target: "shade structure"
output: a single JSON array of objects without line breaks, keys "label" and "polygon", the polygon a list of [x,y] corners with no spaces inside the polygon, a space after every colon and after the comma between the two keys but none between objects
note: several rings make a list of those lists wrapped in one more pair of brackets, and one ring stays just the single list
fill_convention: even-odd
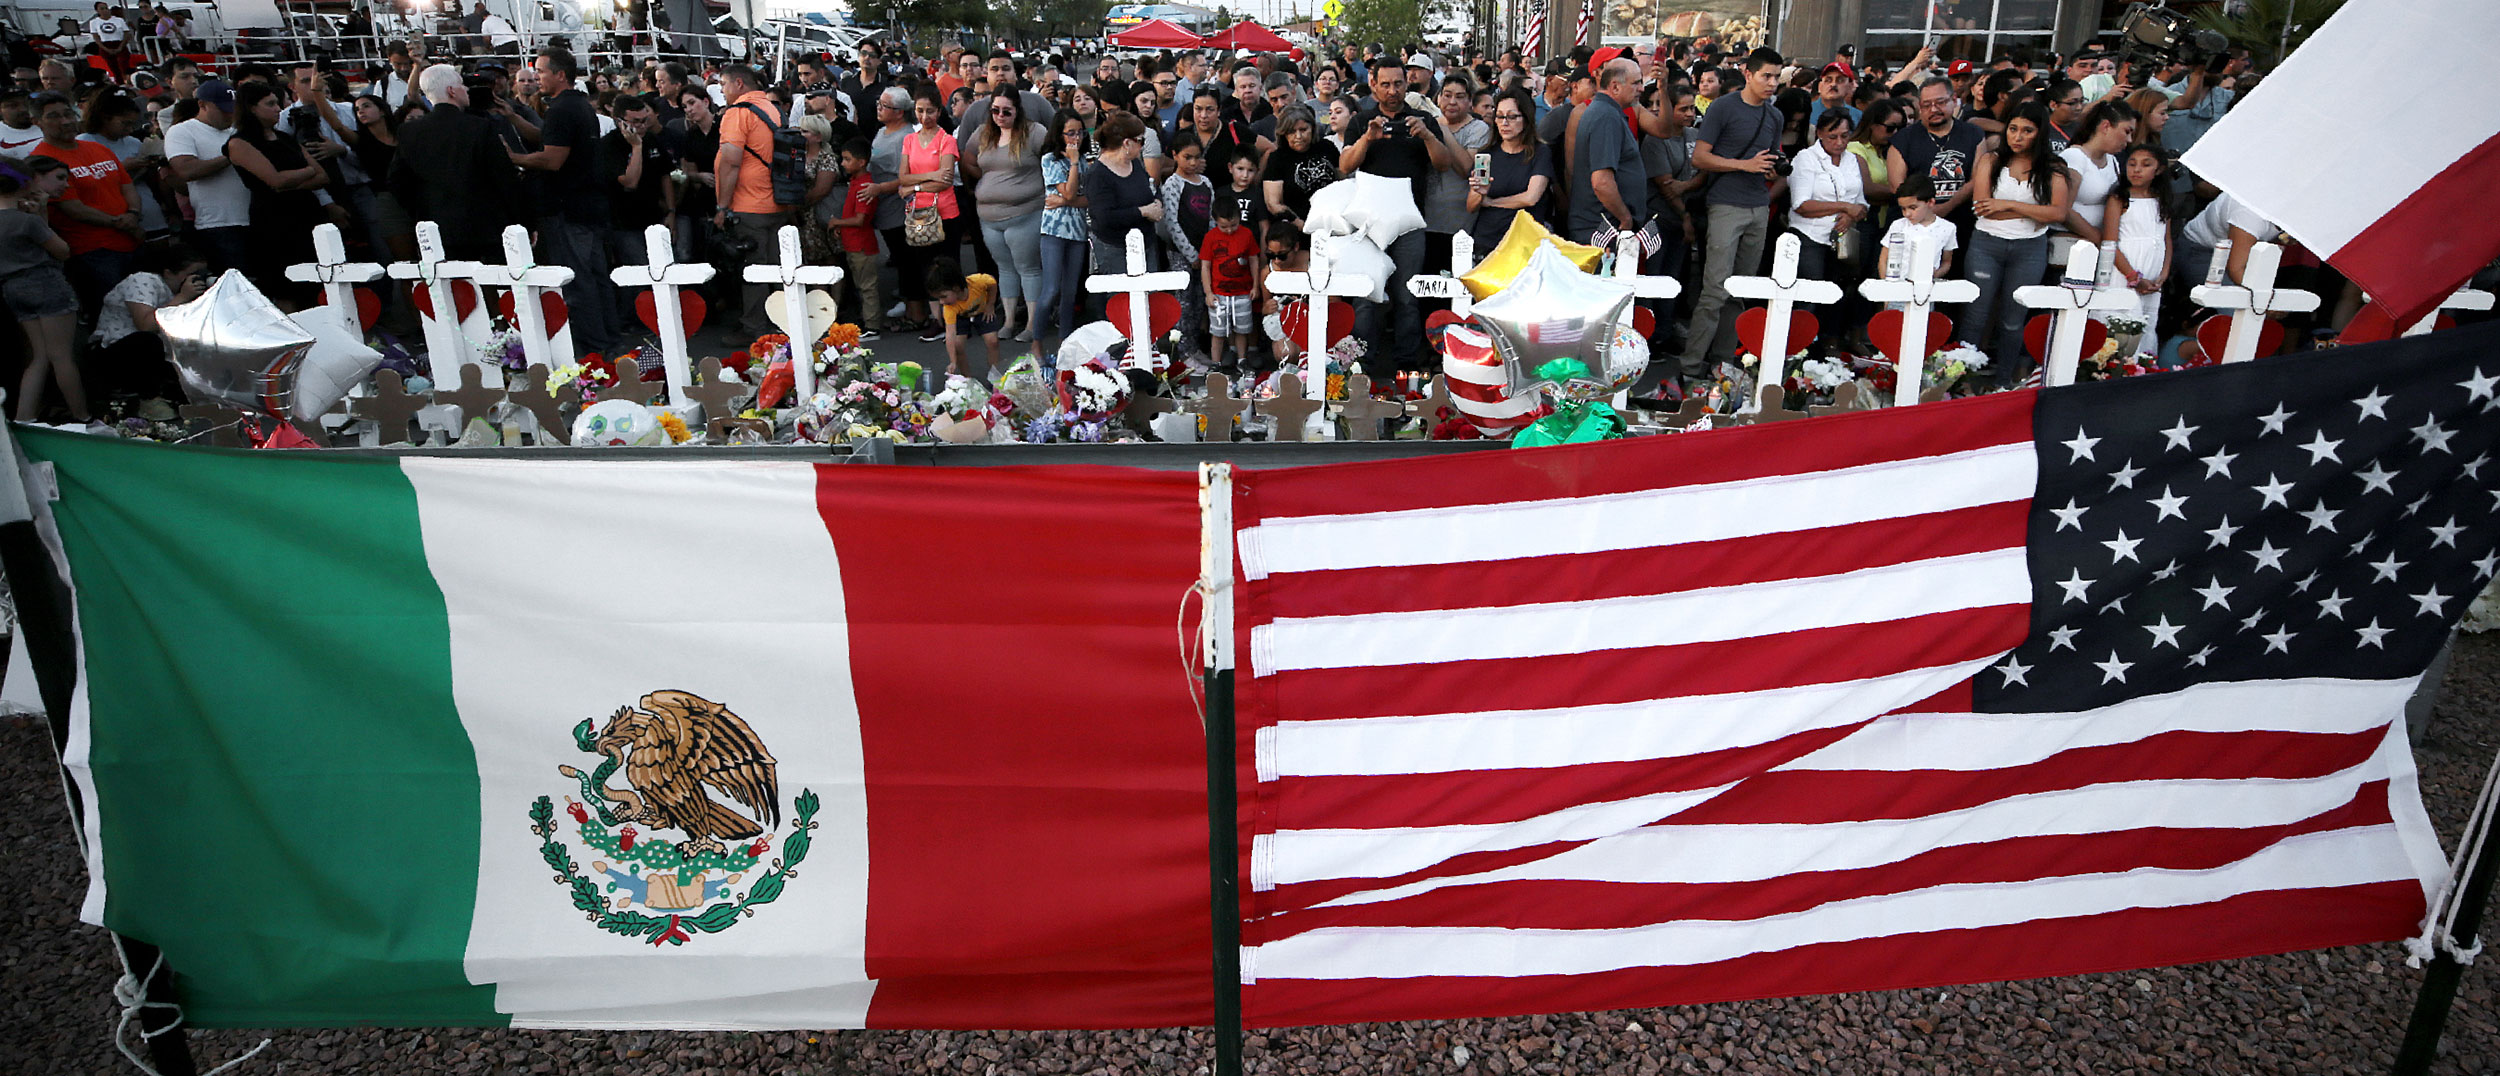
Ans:
[{"label": "shade structure", "polygon": [[1111,35],[1109,41],[1113,46],[1128,48],[1198,48],[1205,43],[1201,37],[1169,21],[1155,18],[1126,31]]},{"label": "shade structure", "polygon": [[1252,20],[1244,20],[1206,39],[1206,44],[1213,47],[1243,50],[1283,52],[1294,47],[1291,42]]}]

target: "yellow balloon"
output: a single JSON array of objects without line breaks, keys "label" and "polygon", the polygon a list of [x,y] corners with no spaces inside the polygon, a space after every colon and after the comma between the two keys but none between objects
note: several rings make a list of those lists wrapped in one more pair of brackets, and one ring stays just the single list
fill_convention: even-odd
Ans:
[{"label": "yellow balloon", "polygon": [[1461,278],[1474,299],[1481,301],[1508,285],[1525,267],[1530,256],[1539,245],[1550,241],[1561,254],[1584,272],[1595,270],[1604,254],[1600,248],[1568,241],[1554,234],[1527,212],[1516,213],[1506,234],[1491,252],[1479,252],[1480,262]]}]

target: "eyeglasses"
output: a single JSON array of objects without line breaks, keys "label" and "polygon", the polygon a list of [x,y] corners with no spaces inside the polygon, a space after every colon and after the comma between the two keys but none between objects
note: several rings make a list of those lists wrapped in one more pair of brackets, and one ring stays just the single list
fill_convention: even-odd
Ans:
[{"label": "eyeglasses", "polygon": [[1496,112],[1495,117],[1496,121],[1519,121],[1524,120],[1524,116],[1519,113],[1500,113]]},{"label": "eyeglasses", "polygon": [[1016,109],[1008,107],[998,107],[990,110],[990,114],[995,117],[1002,117],[1013,118],[1016,114]]},{"label": "eyeglasses", "polygon": [[1171,87],[1176,85],[1176,80],[1168,79],[1156,79],[1154,85],[1158,87]]}]

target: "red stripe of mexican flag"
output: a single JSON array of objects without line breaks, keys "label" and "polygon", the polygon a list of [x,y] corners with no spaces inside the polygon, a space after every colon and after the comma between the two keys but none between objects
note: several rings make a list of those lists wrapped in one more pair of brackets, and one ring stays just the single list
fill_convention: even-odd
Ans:
[{"label": "red stripe of mexican flag", "polygon": [[1207,1020],[1201,739],[1171,639],[1172,611],[1193,576],[1194,489],[1187,476],[1104,470],[928,471],[780,463],[397,459],[185,450],[30,432],[24,446],[59,476],[54,517],[77,587],[83,673],[69,758],[96,867],[87,918],[165,947],[196,1022],[211,1026],[501,1023],[595,1027],[1119,1027]]}]

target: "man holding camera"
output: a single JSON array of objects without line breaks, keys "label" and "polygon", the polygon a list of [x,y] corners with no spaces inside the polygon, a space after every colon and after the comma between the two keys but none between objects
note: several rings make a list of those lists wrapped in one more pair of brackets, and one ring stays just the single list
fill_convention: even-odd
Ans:
[{"label": "man holding camera", "polygon": [[[1339,169],[1347,174],[1358,171],[1410,181],[1412,199],[1418,207],[1425,203],[1425,179],[1436,169],[1450,168],[1455,158],[1438,122],[1407,107],[1405,68],[1382,62],[1371,67],[1371,103],[1357,112],[1355,123],[1359,136],[1340,154]],[[1386,250],[1396,269],[1387,285],[1389,322],[1384,334],[1376,303],[1358,303],[1356,325],[1369,350],[1363,364],[1376,382],[1410,363],[1423,362],[1424,335],[1419,302],[1407,287],[1407,280],[1424,267],[1425,233],[1417,229],[1391,242]]]},{"label": "man holding camera", "polygon": [[1753,273],[1760,264],[1768,233],[1771,181],[1788,169],[1778,150],[1784,118],[1770,103],[1778,89],[1783,59],[1773,49],[1756,48],[1745,57],[1742,91],[1717,98],[1703,117],[1696,135],[1692,164],[1712,176],[1706,188],[1707,224],[1702,287],[1689,323],[1684,351],[1679,357],[1679,371],[1688,381],[1708,376],[1713,357],[1733,357],[1735,342],[1733,318],[1722,321],[1721,314],[1729,296],[1724,283],[1729,276]]}]

